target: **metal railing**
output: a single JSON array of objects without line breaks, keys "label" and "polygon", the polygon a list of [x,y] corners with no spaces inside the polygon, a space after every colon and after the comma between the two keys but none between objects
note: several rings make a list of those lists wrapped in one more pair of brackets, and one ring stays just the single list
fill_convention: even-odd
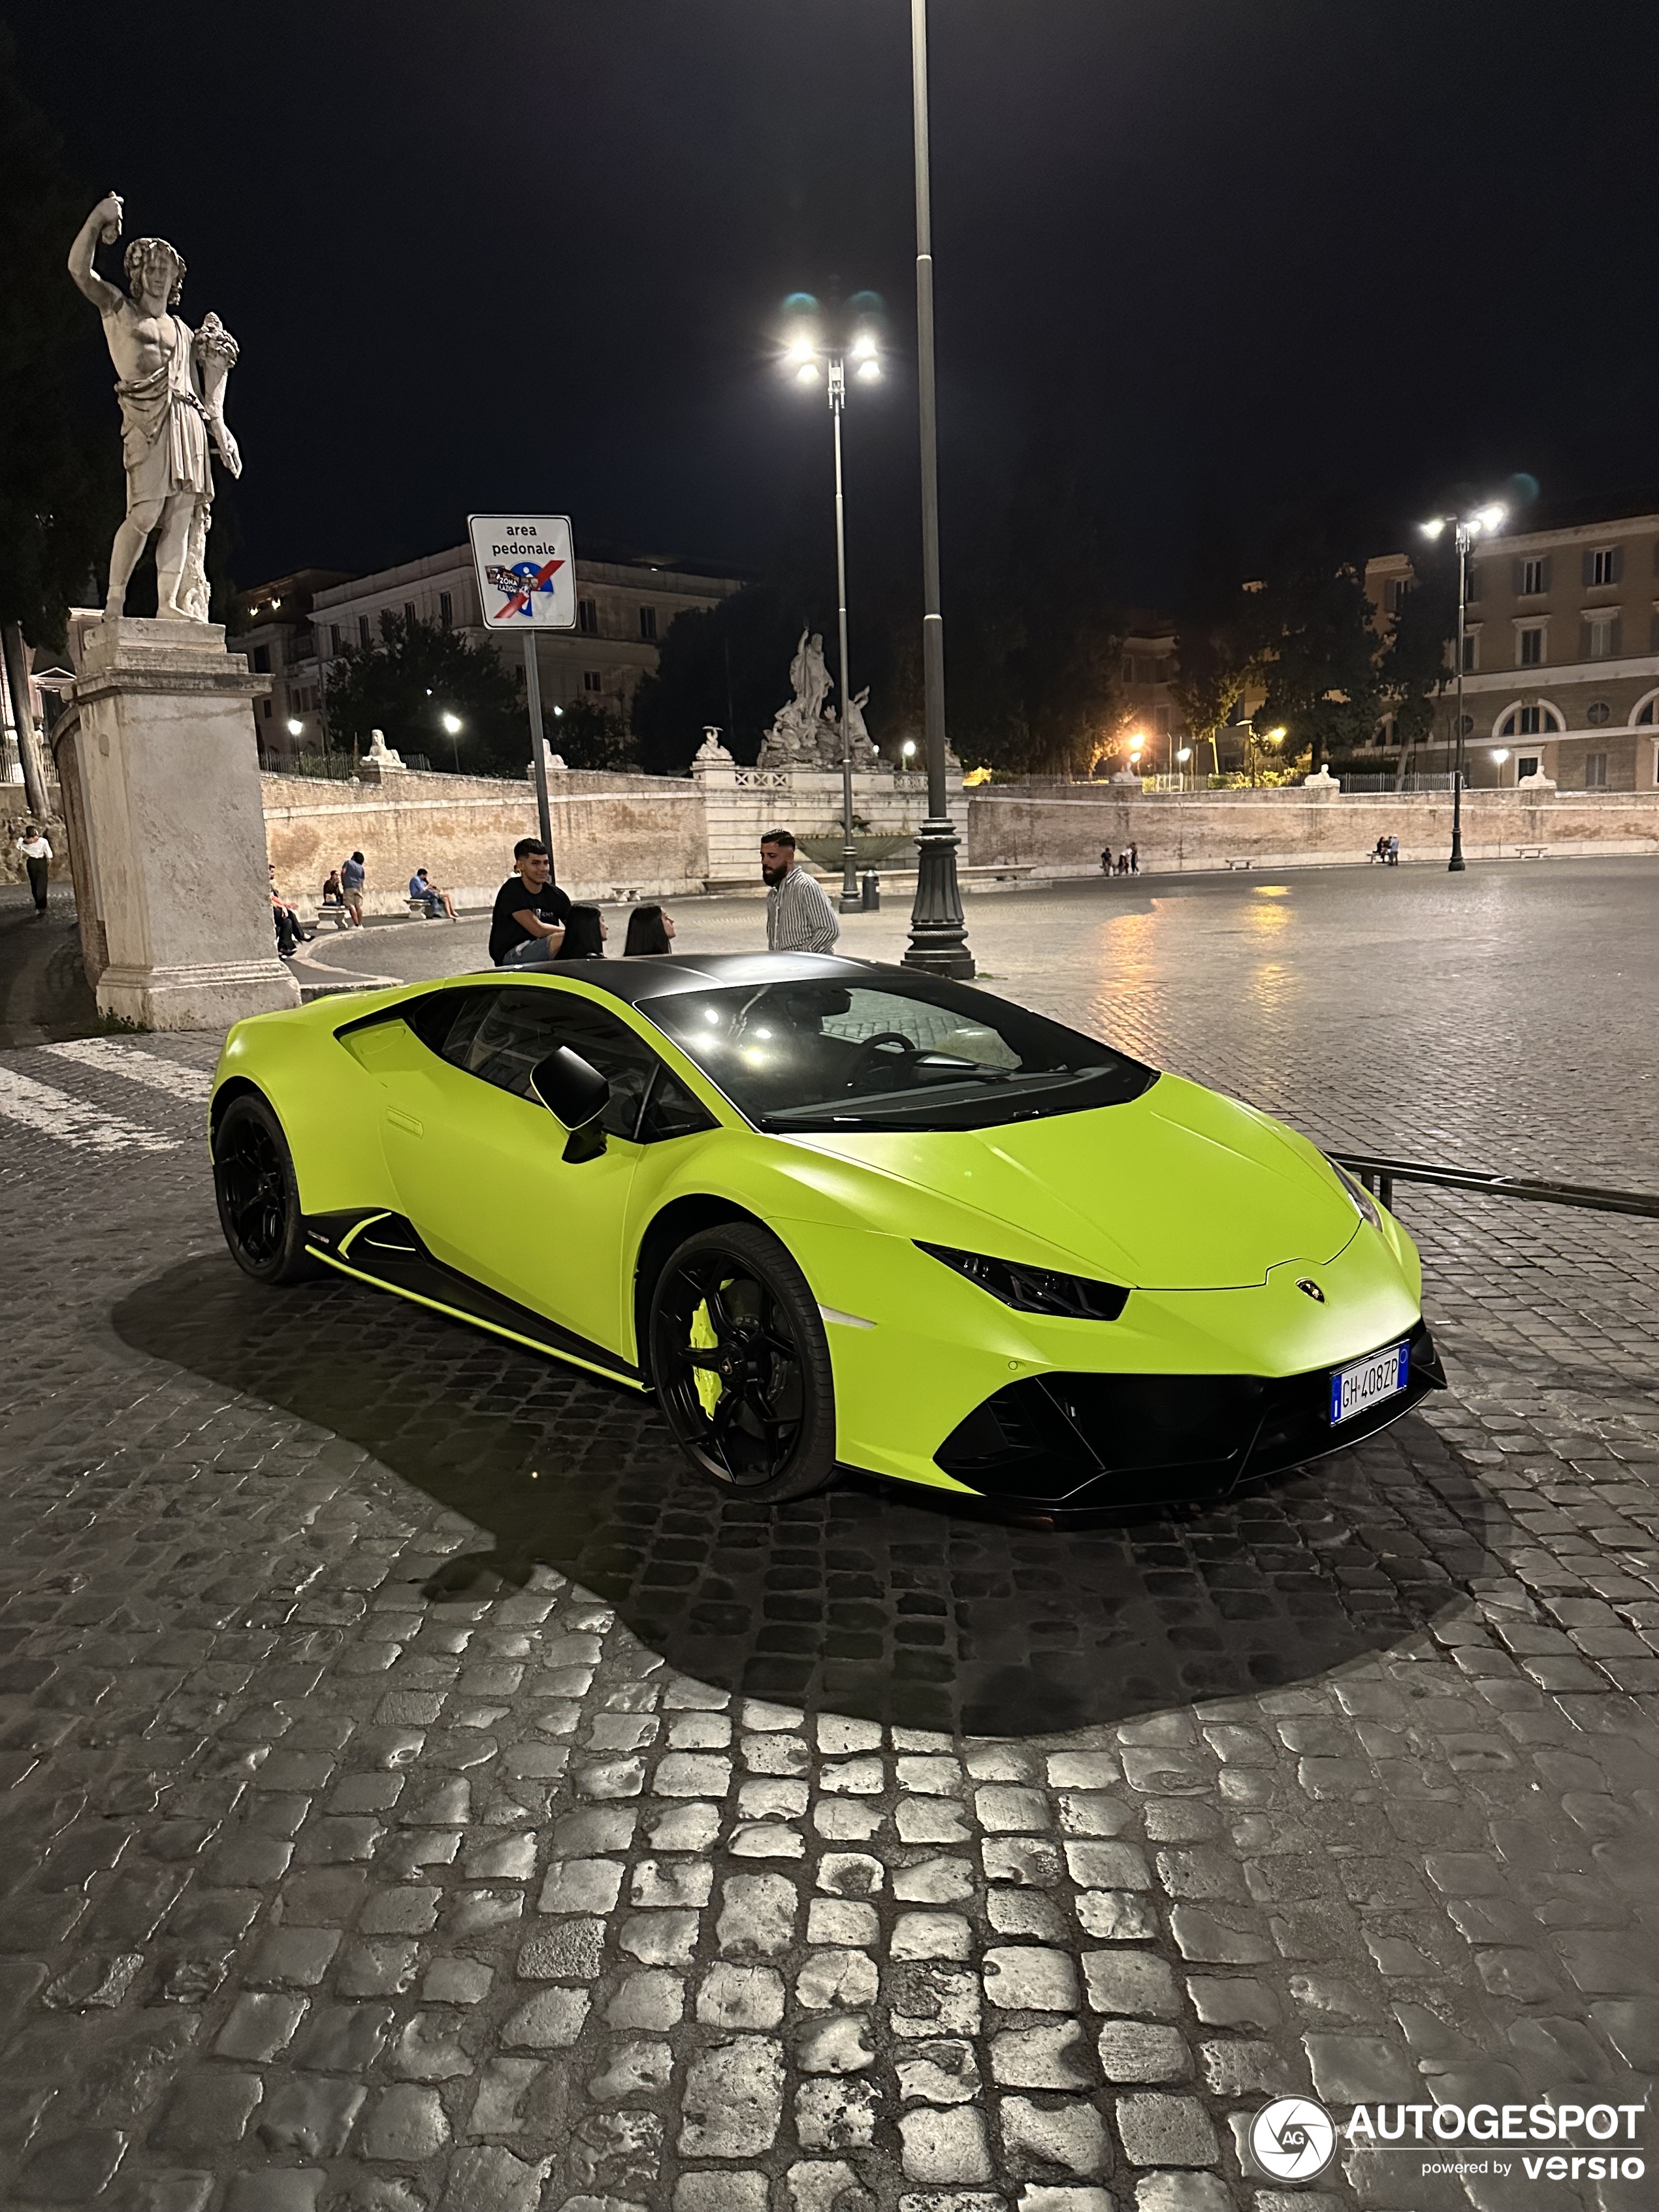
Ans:
[{"label": "metal railing", "polygon": [[1587,1210],[1659,1218],[1659,1194],[1621,1191],[1440,1166],[1335,1151],[1329,1155],[1391,1209],[1395,1182],[1412,1182]]}]

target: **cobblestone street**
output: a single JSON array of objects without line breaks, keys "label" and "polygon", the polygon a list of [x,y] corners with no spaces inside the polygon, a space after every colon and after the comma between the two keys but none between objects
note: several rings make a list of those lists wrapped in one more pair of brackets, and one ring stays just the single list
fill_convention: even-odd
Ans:
[{"label": "cobblestone street", "polygon": [[[267,1293],[239,1275],[220,1243],[201,1129],[216,1038],[62,1035],[35,981],[0,1053],[0,1165],[9,1340],[0,1452],[0,2203],[137,2212],[1651,2212],[1659,2183],[1616,2183],[1433,2171],[1434,2149],[1348,2149],[1310,2189],[1280,2189],[1249,2168],[1241,2133],[1271,2092],[1305,2088],[1331,2103],[1642,2104],[1659,2058],[1659,1576],[1656,1504],[1659,1223],[1401,1187],[1450,1387],[1381,1437],[1216,1508],[1060,1534],[859,1481],[770,1511],[698,1486],[649,1403],[343,1280]],[[988,986],[1282,1115],[1327,1145],[1656,1191],[1653,862],[1612,860],[1103,883],[971,899],[972,943]],[[319,937],[306,984],[442,973],[481,961],[481,921]],[[683,951],[756,946],[764,909],[737,899],[678,908]],[[849,916],[842,951],[896,958],[906,915]]]}]

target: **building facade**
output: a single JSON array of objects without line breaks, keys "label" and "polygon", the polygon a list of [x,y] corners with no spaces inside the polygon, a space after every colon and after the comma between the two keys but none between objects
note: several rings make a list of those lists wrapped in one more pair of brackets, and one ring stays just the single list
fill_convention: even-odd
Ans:
[{"label": "building facade", "polygon": [[[270,763],[324,750],[321,711],[331,665],[345,647],[378,641],[382,615],[410,617],[493,646],[514,676],[523,669],[520,639],[483,626],[471,550],[464,545],[361,577],[311,569],[243,594],[238,607],[246,622],[235,641],[272,680],[271,713],[259,726],[261,749]],[[659,562],[586,560],[579,556],[576,562],[578,625],[573,632],[535,632],[542,700],[547,714],[580,700],[625,717],[639,681],[657,666],[659,645],[680,612],[708,610],[742,587],[740,579],[693,571],[666,558]],[[393,747],[421,749],[419,732],[386,732]],[[550,744],[556,751],[556,730],[549,727]]]},{"label": "building facade", "polygon": [[[1659,782],[1659,495],[1622,502],[1605,501],[1554,510],[1543,526],[1483,540],[1471,556],[1463,678],[1464,739],[1469,781],[1477,785],[1509,785],[1540,771],[1565,791],[1652,791]],[[1368,563],[1365,584],[1384,635],[1412,579],[1410,556],[1395,553]],[[1417,765],[1430,771],[1449,768],[1455,753],[1456,699],[1449,685],[1437,713],[1433,743],[1419,750]]]}]

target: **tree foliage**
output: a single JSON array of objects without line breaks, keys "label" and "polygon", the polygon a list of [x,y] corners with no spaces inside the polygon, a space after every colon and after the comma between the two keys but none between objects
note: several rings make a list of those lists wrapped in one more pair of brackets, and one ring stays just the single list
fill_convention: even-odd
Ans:
[{"label": "tree foliage", "polygon": [[1453,672],[1447,649],[1456,631],[1456,554],[1443,541],[1413,556],[1412,586],[1400,600],[1380,664],[1380,680],[1384,702],[1394,716],[1395,738],[1405,754],[1427,738],[1433,726],[1437,702]]},{"label": "tree foliage", "polygon": [[740,763],[752,763],[777,708],[788,697],[787,670],[802,627],[823,628],[775,586],[756,583],[706,610],[689,610],[677,617],[661,641],[657,670],[642,679],[633,697],[631,725],[641,767],[655,774],[678,774],[687,769],[708,726],[720,728],[723,740]]},{"label": "tree foliage", "polygon": [[1310,748],[1315,768],[1332,750],[1345,751],[1367,742],[1375,729],[1381,699],[1378,645],[1359,568],[1337,548],[1318,520],[1302,520],[1281,533],[1270,555],[1260,592],[1250,595],[1255,635],[1253,665],[1267,695],[1255,717],[1258,728],[1285,727],[1288,751]]},{"label": "tree foliage", "polygon": [[[381,613],[380,639],[343,647],[326,684],[325,712],[331,739],[337,745],[367,751],[372,730],[380,728],[392,749],[424,753],[439,765],[456,764],[472,774],[520,775],[530,756],[528,723],[521,683],[515,684],[490,644],[471,642],[457,632],[388,611]],[[464,727],[453,739],[443,729],[441,717],[447,711],[459,717]]]},{"label": "tree foliage", "polygon": [[561,757],[571,769],[617,771],[637,767],[637,747],[621,715],[591,701],[576,700],[545,719],[544,733],[550,752]]},{"label": "tree foliage", "polygon": [[88,349],[102,350],[95,317],[67,275],[67,252],[94,197],[71,173],[57,137],[20,88],[14,40],[0,25],[0,283],[7,312],[0,325],[0,623],[19,623],[32,642],[61,649],[69,605],[102,601],[101,566],[121,513],[123,476],[113,410],[100,422]]}]

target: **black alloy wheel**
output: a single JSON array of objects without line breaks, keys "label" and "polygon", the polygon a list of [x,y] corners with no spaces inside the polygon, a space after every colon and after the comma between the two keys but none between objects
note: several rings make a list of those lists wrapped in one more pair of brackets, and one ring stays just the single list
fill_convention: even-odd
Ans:
[{"label": "black alloy wheel", "polygon": [[276,1116],[263,1098],[249,1092],[234,1098],[218,1123],[213,1143],[215,1189],[222,1229],[234,1259],[248,1276],[266,1285],[287,1285],[321,1273],[320,1266],[305,1250],[303,1218],[291,1154]]},{"label": "black alloy wheel", "polygon": [[700,1472],[738,1494],[761,1503],[805,1498],[825,1486],[836,1468],[833,1378],[823,1323],[805,1279],[781,1242],[754,1224],[734,1221],[695,1235],[670,1255],[653,1292],[649,1334],[652,1368],[659,1402],[677,1442]]}]

